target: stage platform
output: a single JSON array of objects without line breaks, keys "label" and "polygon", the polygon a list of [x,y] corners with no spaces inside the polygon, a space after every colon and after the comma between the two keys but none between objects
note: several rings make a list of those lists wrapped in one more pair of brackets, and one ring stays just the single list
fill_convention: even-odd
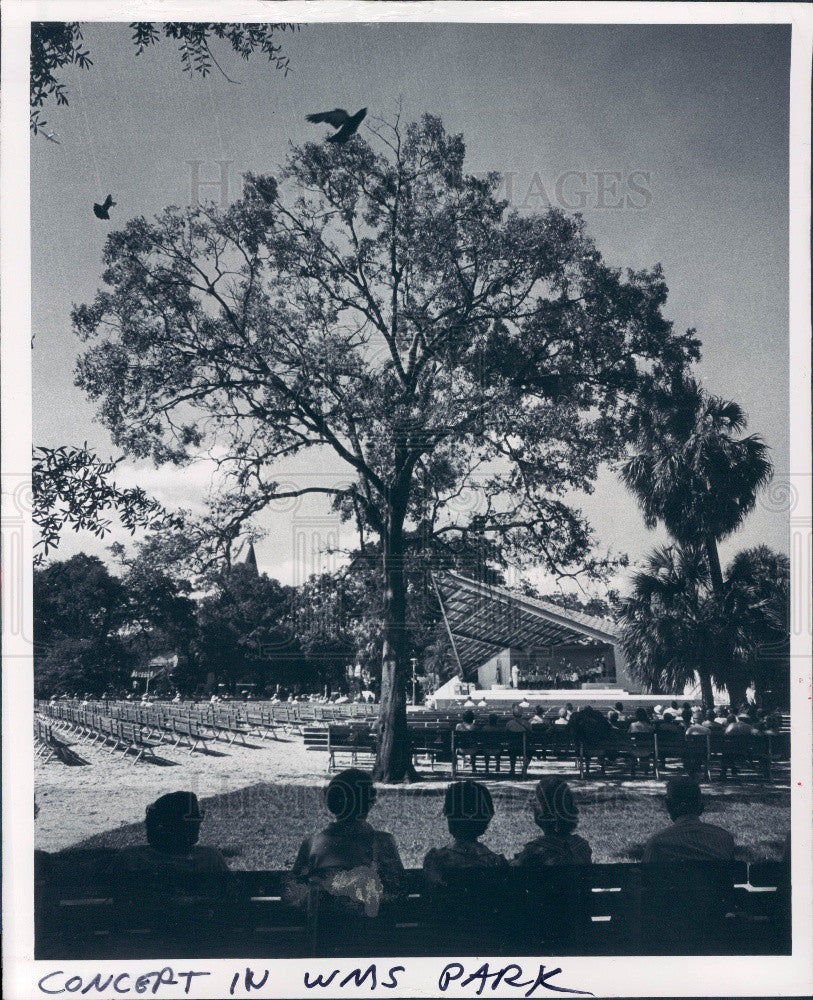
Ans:
[{"label": "stage platform", "polygon": [[467,692],[457,693],[445,692],[440,688],[428,706],[441,710],[459,708],[469,700],[482,709],[504,710],[520,702],[526,702],[532,707],[540,706],[547,709],[564,705],[569,702],[578,708],[588,704],[597,709],[610,709],[618,701],[624,703],[625,709],[641,707],[649,708],[659,704],[666,706],[674,699],[681,705],[685,699],[694,703],[690,697],[681,695],[632,694],[621,688],[597,688],[528,690],[509,688],[497,688],[478,690],[473,688]]}]

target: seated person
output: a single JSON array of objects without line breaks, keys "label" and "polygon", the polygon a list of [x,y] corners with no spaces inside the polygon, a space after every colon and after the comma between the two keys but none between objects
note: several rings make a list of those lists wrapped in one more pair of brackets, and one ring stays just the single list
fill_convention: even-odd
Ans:
[{"label": "seated person", "polygon": [[697,774],[702,769],[708,766],[707,755],[707,740],[710,730],[703,720],[703,709],[696,706],[692,711],[690,722],[685,732],[687,739],[683,762],[686,773],[692,776]]},{"label": "seated person", "polygon": [[461,781],[451,783],[446,792],[443,810],[453,842],[446,847],[431,849],[424,859],[423,868],[426,890],[425,898],[433,917],[443,925],[445,938],[449,936],[450,928],[462,947],[486,948],[496,920],[501,925],[510,920],[510,908],[515,902],[505,879],[510,870],[505,857],[491,851],[477,840],[484,834],[494,814],[494,807],[490,793],[484,785],[473,781]]},{"label": "seated person", "polygon": [[647,713],[643,707],[639,707],[635,713],[635,718],[629,728],[629,733],[633,735],[636,734],[649,734],[653,732],[653,728],[649,721]]},{"label": "seated person", "polygon": [[733,721],[733,714],[722,706],[718,706],[715,710],[714,720],[720,727],[724,728]]},{"label": "seated person", "polygon": [[702,791],[696,781],[686,777],[674,777],[667,782],[665,804],[672,822],[670,826],[652,836],[646,843],[642,860],[644,864],[671,862],[716,861],[733,861],[735,847],[732,835],[726,830],[716,825],[702,822],[699,818],[703,811]]},{"label": "seated person", "polygon": [[685,727],[689,725],[691,721],[693,709],[690,703],[685,700],[681,708],[680,717]]},{"label": "seated person", "polygon": [[677,701],[673,699],[668,707],[663,710],[663,717],[675,719],[680,715],[680,710]]},{"label": "seated person", "polygon": [[521,704],[515,704],[512,710],[512,715],[506,724],[506,731],[514,735],[509,745],[509,773],[512,778],[515,774],[517,757],[522,757],[522,777],[526,777],[529,760],[529,754],[527,744],[522,735],[530,732],[530,726],[524,716],[524,710]]},{"label": "seated person", "polygon": [[725,730],[725,735],[748,736],[755,735],[757,732],[753,726],[747,713],[741,713],[730,721]]},{"label": "seated person", "polygon": [[[474,731],[477,727],[475,713],[469,709],[463,713],[462,719],[455,727],[455,732],[467,732]],[[469,757],[472,773],[476,773],[477,753],[469,753]],[[486,754],[484,758],[486,770],[488,768],[488,758]],[[499,770],[499,759],[497,762],[497,770]]]},{"label": "seated person", "polygon": [[547,724],[541,709],[538,705],[534,710],[534,712],[529,721],[530,727],[546,726]]},{"label": "seated person", "polygon": [[229,870],[223,855],[215,848],[198,846],[199,833],[204,814],[200,809],[196,795],[192,792],[176,791],[162,796],[147,807],[145,821],[147,845],[122,849],[117,858],[121,870],[125,872],[169,871],[188,872],[222,872]]},{"label": "seated person", "polygon": [[[664,744],[677,742],[682,744],[685,734],[683,726],[676,716],[672,715],[664,715],[662,721],[658,723],[658,738],[663,740]],[[661,761],[661,767],[666,767],[666,762],[665,753],[660,755]]]},{"label": "seated person", "polygon": [[[652,755],[650,751],[650,741],[643,739],[639,740],[638,737],[646,737],[654,733],[654,725],[650,723],[647,713],[643,707],[639,707],[635,713],[635,719],[630,725],[628,731],[633,747],[629,752],[631,778],[635,777],[639,761],[643,759],[647,768]],[[660,725],[661,721],[656,714],[653,721]]]},{"label": "seated person", "polygon": [[623,703],[621,701],[617,701],[613,707],[618,716],[618,722],[623,723],[627,721],[626,714],[625,716]]},{"label": "seated person", "polygon": [[543,836],[530,841],[515,857],[513,864],[520,867],[535,867],[539,865],[555,865],[590,864],[592,860],[592,851],[586,840],[574,833],[578,823],[578,810],[568,784],[560,777],[552,776],[541,779],[537,784],[532,805],[535,823],[543,832]]},{"label": "seated person", "polygon": [[527,937],[523,944],[537,954],[541,947],[577,952],[590,928],[590,886],[585,876],[593,857],[588,842],[574,832],[578,823],[578,811],[569,787],[563,779],[553,776],[544,778],[537,784],[533,805],[535,823],[543,832],[543,836],[528,843],[512,862],[525,876],[522,883],[528,887],[525,901],[519,901],[519,912],[515,918]]},{"label": "seated person", "polygon": [[487,787],[479,782],[468,780],[451,782],[446,792],[443,811],[453,841],[448,847],[430,849],[423,862],[424,875],[429,889],[447,886],[450,872],[507,867],[507,862],[503,856],[493,852],[479,842],[479,838],[485,833],[494,815],[493,800]]},{"label": "seated person", "polygon": [[460,722],[455,727],[455,731],[461,732],[462,731],[471,731],[475,729],[475,715],[473,711],[467,710],[463,715]]},{"label": "seated person", "polygon": [[383,904],[401,895],[403,867],[396,844],[391,834],[374,829],[367,821],[367,816],[377,796],[370,774],[353,768],[337,773],[328,784],[325,795],[326,807],[335,819],[327,827],[302,841],[284,896],[292,905],[314,907],[314,889],[321,907],[344,915],[376,917]]},{"label": "seated person", "polygon": [[616,755],[611,745],[616,738],[616,734],[607,718],[591,706],[587,705],[570,717],[570,728],[575,740],[581,744],[583,757],[585,764],[585,773],[589,774],[591,757],[595,754],[603,775],[608,760],[614,760]]},{"label": "seated person", "polygon": [[657,731],[659,735],[665,735],[669,736],[684,735],[684,728],[681,723],[683,721],[678,721],[679,717],[671,715],[664,715],[662,721],[658,724]]},{"label": "seated person", "polygon": [[725,729],[725,740],[721,760],[721,779],[726,780],[730,769],[732,776],[738,774],[737,763],[746,763],[751,757],[751,742],[750,737],[758,735],[758,730],[751,724],[747,713],[742,713],[738,716],[732,716],[731,720]]},{"label": "seated person", "polygon": [[114,914],[159,932],[163,946],[184,947],[217,925],[227,907],[241,904],[233,897],[226,861],[216,848],[197,845],[203,815],[194,792],[177,791],[162,796],[147,807],[145,821],[147,845],[121,849],[111,864]]},{"label": "seated person", "polygon": [[696,707],[691,710],[690,721],[686,729],[686,735],[707,735],[710,730],[704,721],[704,714],[702,708]]},{"label": "seated person", "polygon": [[717,718],[717,712],[713,709],[710,708],[705,711],[704,716],[704,726],[712,733],[718,733],[722,732],[724,727]]},{"label": "seated person", "polygon": [[644,888],[642,900],[646,951],[658,954],[683,953],[718,953],[722,945],[723,920],[729,903],[733,880],[730,866],[734,859],[735,847],[732,835],[721,827],[700,821],[703,805],[700,787],[691,777],[671,778],[667,784],[665,805],[673,824],[652,836],[645,846],[642,871]]},{"label": "seated person", "polygon": [[557,716],[553,724],[560,726],[567,726],[569,721],[568,717],[568,713],[566,708],[563,707],[558,710]]}]

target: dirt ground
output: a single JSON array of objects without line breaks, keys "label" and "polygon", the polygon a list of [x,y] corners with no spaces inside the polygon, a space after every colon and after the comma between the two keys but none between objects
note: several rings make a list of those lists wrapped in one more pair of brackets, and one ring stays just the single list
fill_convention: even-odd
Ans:
[{"label": "dirt ground", "polygon": [[262,740],[247,738],[248,747],[221,741],[211,743],[206,753],[164,744],[156,750],[160,763],[141,760],[133,765],[131,756],[123,759],[120,752],[112,754],[106,749],[73,740],[59,732],[58,734],[85,763],[67,765],[55,758],[47,763],[35,758],[35,784],[38,813],[36,821],[36,847],[48,851],[60,850],[79,843],[93,835],[144,820],[146,806],[163,793],[178,790],[191,790],[201,799],[222,795],[259,782],[276,781],[288,783],[322,784],[325,776],[326,755],[307,751],[299,738],[293,736]]}]

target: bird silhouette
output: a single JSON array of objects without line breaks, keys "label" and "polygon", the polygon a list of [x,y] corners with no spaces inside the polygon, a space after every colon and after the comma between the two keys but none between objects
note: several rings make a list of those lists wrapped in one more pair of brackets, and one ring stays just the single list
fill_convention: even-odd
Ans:
[{"label": "bird silhouette", "polygon": [[328,137],[326,141],[331,143],[342,144],[348,141],[357,131],[367,112],[367,108],[363,108],[351,116],[343,109],[336,108],[332,111],[307,115],[306,120],[312,123],[326,122],[338,130],[334,134]]},{"label": "bird silhouette", "polygon": [[102,204],[94,203],[93,210],[97,218],[105,220],[109,220],[109,209],[117,204],[109,193],[105,200]]}]

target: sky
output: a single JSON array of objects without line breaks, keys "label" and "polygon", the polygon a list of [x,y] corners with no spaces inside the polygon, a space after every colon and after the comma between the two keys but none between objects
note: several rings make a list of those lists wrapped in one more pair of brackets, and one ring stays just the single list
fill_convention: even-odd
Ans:
[{"label": "sky", "polygon": [[[213,50],[229,81],[216,70],[206,79],[183,73],[174,43],[165,40],[136,58],[127,25],[84,25],[92,70],[64,69],[70,104],[44,114],[60,145],[35,137],[31,144],[34,442],[43,445],[88,443],[105,456],[117,453],[88,400],[73,385],[74,362],[82,346],[71,329],[70,306],[91,300],[101,283],[103,244],[112,227],[192,200],[194,171],[202,182],[227,177],[226,200],[238,196],[242,171],[275,173],[292,143],[318,139],[325,127],[305,123],[305,114],[338,106],[384,117],[438,114],[449,132],[463,132],[470,172],[498,171],[506,177],[503,192],[518,210],[579,209],[606,262],[625,269],[662,264],[670,293],[665,312],[679,330],[695,327],[704,347],[697,373],[710,392],[739,401],[749,417],[749,429],[767,441],[778,476],[788,472],[788,115],[790,28],[783,26],[553,26],[401,24],[309,25],[281,37],[292,69],[284,76],[256,54],[246,63],[222,46]],[[267,535],[255,546],[260,569],[290,584],[337,562],[322,555],[327,546],[353,546],[353,535],[317,501],[267,511],[257,522]],[[646,530],[634,500],[611,470],[603,470],[590,497],[573,497],[595,529],[598,547],[640,560],[666,536]],[[214,465],[204,458],[189,469],[174,469],[124,461],[115,478],[121,485],[140,485],[168,505],[199,508]],[[720,547],[724,563],[742,548],[761,543],[788,551],[788,518],[761,501],[740,531]],[[58,557],[85,550],[107,558],[106,545],[130,537],[117,531],[101,542],[84,533],[65,535]],[[281,471],[292,482],[333,469],[320,457],[302,457]],[[117,203],[108,224],[95,218],[90,207],[111,191]],[[223,189],[205,186],[201,198],[217,198]]]}]

